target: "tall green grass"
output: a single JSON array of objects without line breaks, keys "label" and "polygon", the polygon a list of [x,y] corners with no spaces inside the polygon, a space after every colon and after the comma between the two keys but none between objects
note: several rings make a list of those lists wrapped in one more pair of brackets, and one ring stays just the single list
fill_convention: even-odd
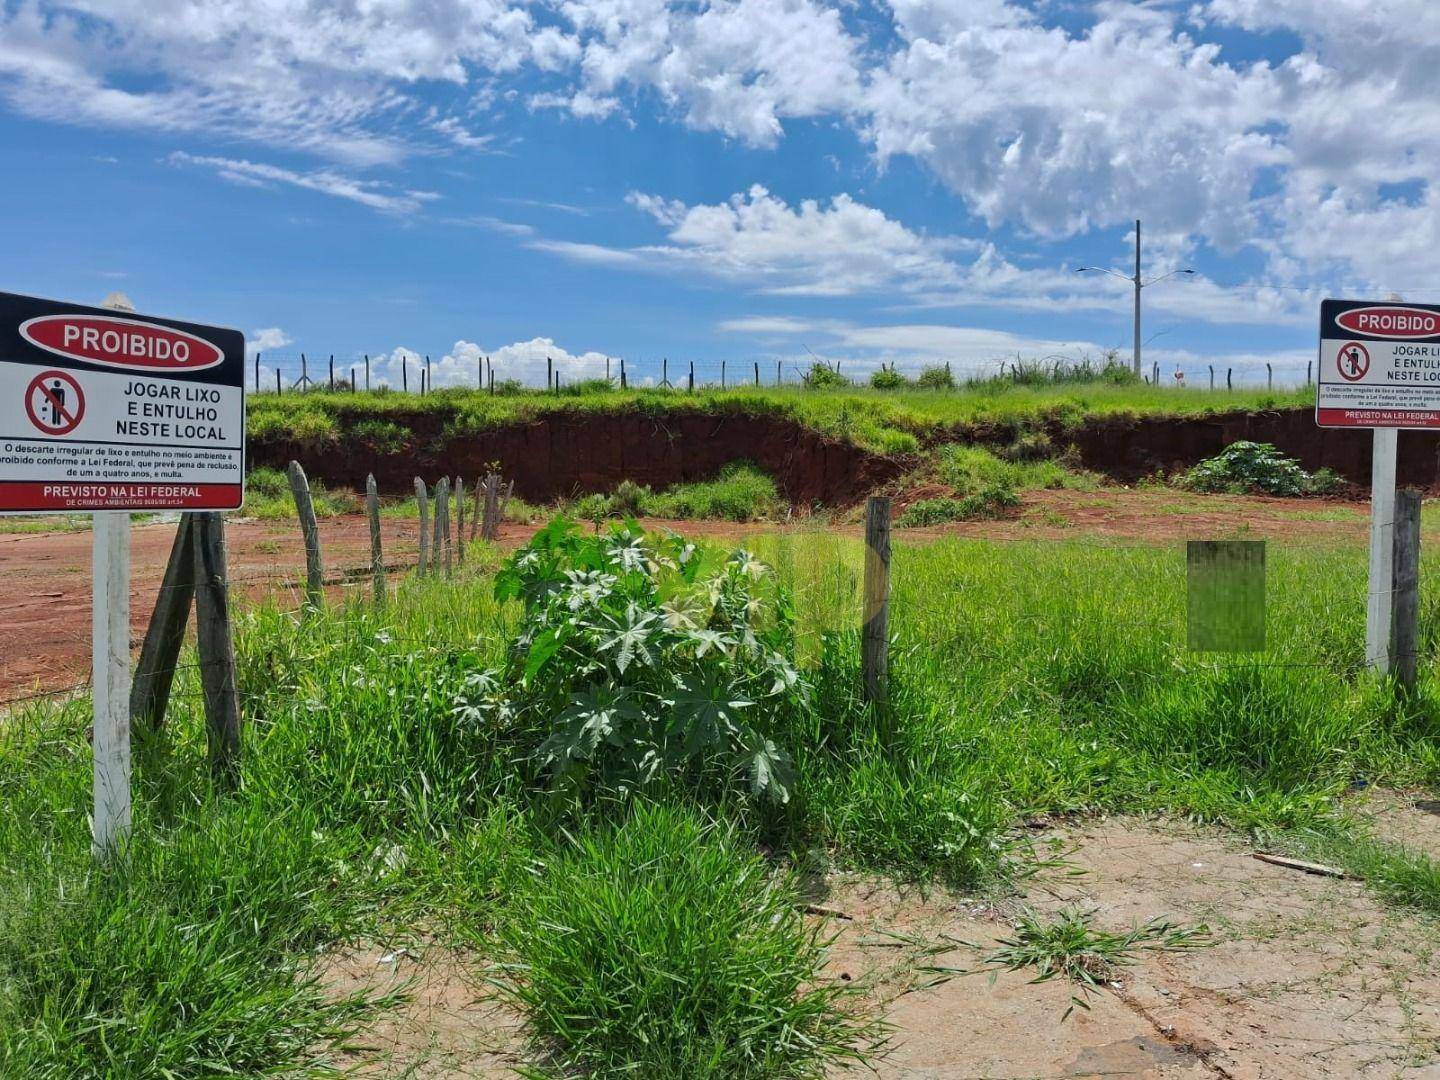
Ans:
[{"label": "tall green grass", "polygon": [[1101,378],[1091,382],[1027,383],[1007,379],[986,381],[957,388],[878,389],[840,385],[817,390],[799,386],[698,390],[693,393],[660,389],[605,389],[603,383],[589,382],[575,391],[557,394],[514,387],[496,396],[475,389],[442,389],[423,396],[385,391],[363,394],[322,392],[280,395],[258,394],[247,399],[249,437],[323,443],[345,439],[390,454],[420,446],[419,437],[406,433],[421,418],[428,432],[438,425],[448,439],[555,414],[568,415],[637,413],[662,418],[686,413],[760,415],[797,421],[815,430],[890,454],[916,451],[921,440],[954,427],[975,424],[1031,425],[1046,419],[1073,426],[1087,418],[1121,414],[1179,416],[1313,404],[1313,390],[1210,392],[1114,382]]},{"label": "tall green grass", "polygon": [[641,1073],[656,1080],[735,1080],[822,1076],[829,1065],[855,1059],[869,1027],[838,1006],[850,988],[815,978],[825,953],[819,926],[806,926],[793,877],[775,873],[733,827],[706,820],[692,808],[643,805],[616,808],[620,824],[585,825],[574,837],[564,836],[541,859],[516,899],[500,933],[508,963],[503,984],[562,1074],[617,1078]]},{"label": "tall green grass", "polygon": [[[877,713],[858,698],[860,544],[817,530],[756,541],[789,589],[813,699],[773,733],[795,760],[794,796],[784,806],[758,805],[711,791],[657,789],[651,810],[539,789],[531,748],[502,723],[478,721],[455,703],[512,642],[517,611],[493,600],[488,578],[408,581],[382,610],[356,605],[304,618],[266,609],[244,614],[236,625],[246,749],[238,791],[211,788],[194,670],[182,671],[170,726],[137,746],[135,833],[120,860],[101,870],[90,861],[87,825],[90,769],[85,701],[26,708],[0,725],[0,1076],[173,1078],[313,1072],[332,1061],[335,1044],[386,1003],[337,996],[317,981],[329,946],[419,927],[521,964],[515,986],[555,1061],[668,1075],[803,1073],[826,1059],[795,1050],[800,1033],[840,1051],[845,1004],[804,997],[819,956],[787,913],[787,866],[847,865],[981,888],[1016,864],[1015,825],[1031,815],[1085,811],[1166,812],[1335,847],[1393,902],[1440,908],[1434,864],[1363,840],[1344,817],[1344,796],[1354,783],[1434,786],[1440,779],[1440,690],[1430,673],[1440,629],[1436,574],[1423,574],[1425,675],[1418,695],[1402,700],[1363,671],[1364,551],[1270,548],[1268,651],[1249,657],[1186,652],[1183,550],[1176,546],[950,540],[895,549],[891,709]],[[664,975],[702,963],[704,978],[663,996]]]}]

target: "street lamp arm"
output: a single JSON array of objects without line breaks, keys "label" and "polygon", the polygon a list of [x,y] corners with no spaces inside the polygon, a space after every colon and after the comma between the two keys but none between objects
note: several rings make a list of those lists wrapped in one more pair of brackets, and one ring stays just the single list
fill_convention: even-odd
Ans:
[{"label": "street lamp arm", "polygon": [[1125,281],[1133,283],[1134,279],[1115,270],[1103,267],[1097,267],[1086,266],[1076,268],[1075,272],[1079,273],[1088,272],[1099,272],[1111,275]]},{"label": "street lamp arm", "polygon": [[1150,280],[1141,282],[1141,287],[1147,287],[1177,275],[1193,275],[1197,272],[1192,269],[1184,268],[1175,270]]}]

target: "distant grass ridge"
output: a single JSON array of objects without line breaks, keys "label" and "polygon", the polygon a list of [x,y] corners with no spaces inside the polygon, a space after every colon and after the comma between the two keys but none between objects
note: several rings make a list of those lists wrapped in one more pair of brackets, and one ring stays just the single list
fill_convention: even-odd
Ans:
[{"label": "distant grass ridge", "polygon": [[554,393],[510,387],[501,395],[473,389],[442,389],[423,396],[397,392],[256,394],[247,399],[248,429],[251,439],[323,443],[357,438],[389,453],[411,448],[407,432],[423,416],[445,438],[460,438],[499,427],[561,415],[649,415],[660,419],[688,414],[766,416],[793,421],[827,436],[843,439],[878,453],[911,453],[924,441],[966,426],[1006,425],[1024,428],[1052,422],[1074,428],[1088,419],[1119,416],[1180,417],[1313,405],[1313,390],[1217,392],[1161,388],[1100,378],[1093,382],[1029,383],[1001,378],[959,387],[878,389],[851,385],[759,387],[687,391],[603,388],[603,381]]}]

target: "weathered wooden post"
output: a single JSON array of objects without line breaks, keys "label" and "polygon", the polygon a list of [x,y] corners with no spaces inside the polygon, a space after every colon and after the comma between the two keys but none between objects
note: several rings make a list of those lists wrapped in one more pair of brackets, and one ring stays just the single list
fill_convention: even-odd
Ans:
[{"label": "weathered wooden post", "polygon": [[447,578],[452,577],[452,556],[453,546],[450,525],[450,504],[451,482],[448,477],[440,480],[437,496],[438,502],[436,519],[439,535],[437,551],[442,557],[444,573]]},{"label": "weathered wooden post", "polygon": [[483,478],[475,484],[474,505],[471,520],[469,540],[474,541],[477,535],[477,529],[482,521],[482,499],[486,485]]},{"label": "weathered wooden post", "polygon": [[457,476],[455,482],[455,497],[456,519],[455,537],[457,564],[463,566],[464,562],[466,540],[465,535],[465,493],[463,477]]},{"label": "weathered wooden post", "polygon": [[883,707],[888,701],[888,619],[890,592],[889,571],[891,556],[891,499],[872,495],[867,501],[865,524],[864,617],[862,628],[862,669],[864,697],[867,702]]},{"label": "weathered wooden post", "polygon": [[422,478],[416,477],[414,481],[419,515],[419,548],[418,575],[423,577],[427,573],[429,553],[429,515],[427,490]]},{"label": "weathered wooden post", "polygon": [[387,597],[387,591],[383,558],[380,511],[377,485],[373,474],[368,474],[366,484],[366,509],[369,528],[371,551],[371,569],[373,581],[374,597],[377,604],[383,603]]},{"label": "weathered wooden post", "polygon": [[229,603],[223,516],[216,511],[194,514],[193,536],[195,571],[195,600],[200,673],[207,724],[207,741],[212,772],[220,779],[230,782],[234,779],[239,760],[241,731]]},{"label": "weathered wooden post", "polygon": [[192,535],[193,514],[183,513],[181,517],[136,667],[130,698],[130,714],[132,726],[144,723],[156,729],[163,725],[178,658],[184,637],[195,586],[195,566]]},{"label": "weathered wooden post", "polygon": [[287,468],[287,474],[300,522],[305,547],[307,568],[306,587],[306,604],[316,608],[323,606],[323,567],[317,522],[307,478],[302,466],[292,459]]},{"label": "weathered wooden post", "polygon": [[430,554],[430,573],[438,575],[441,566],[443,546],[442,524],[445,499],[444,491],[447,481],[443,478],[436,483],[433,492],[432,523],[432,536]]},{"label": "weathered wooden post", "polygon": [[1421,493],[1411,489],[1401,489],[1395,496],[1393,547],[1393,570],[1394,592],[1390,657],[1392,673],[1398,685],[1408,693],[1414,690],[1418,679],[1421,516]]}]

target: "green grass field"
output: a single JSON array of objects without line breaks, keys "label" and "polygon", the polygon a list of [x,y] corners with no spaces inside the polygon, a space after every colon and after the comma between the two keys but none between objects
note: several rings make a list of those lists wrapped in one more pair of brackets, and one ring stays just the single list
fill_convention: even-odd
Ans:
[{"label": "green grass field", "polygon": [[248,432],[252,439],[295,439],[314,442],[356,438],[395,452],[406,448],[415,416],[432,416],[446,435],[458,437],[555,413],[742,413],[790,418],[814,429],[886,453],[914,451],[920,440],[943,429],[976,424],[1002,423],[1022,426],[1046,419],[1074,425],[1086,419],[1118,415],[1191,416],[1220,412],[1313,405],[1313,390],[1269,391],[1245,389],[1232,392],[1150,387],[1142,383],[1061,383],[1035,386],[998,380],[949,390],[842,388],[812,389],[795,386],[678,391],[647,389],[617,390],[591,384],[557,393],[522,391],[494,395],[476,390],[443,389],[424,396],[393,392],[348,393],[260,394],[248,398]]},{"label": "green grass field", "polygon": [[[686,690],[689,715],[724,719],[739,711],[789,760],[788,802],[755,797],[751,781],[700,747],[635,790],[584,766],[563,784],[546,779],[541,740],[560,721],[541,710],[514,711],[485,673],[543,649],[543,634],[509,650],[523,622],[519,603],[495,599],[490,573],[501,560],[478,545],[461,581],[407,581],[384,610],[356,605],[300,618],[270,609],[243,613],[237,627],[240,687],[247,726],[241,784],[227,793],[208,779],[194,670],[182,671],[170,727],[137,742],[134,839],[116,863],[98,872],[89,858],[87,701],[33,704],[10,714],[0,739],[0,1075],[48,1078],[315,1074],[333,1062],[346,1033],[390,1003],[362,996],[337,999],[314,983],[317,958],[335,944],[422,932],[475,950],[477,994],[498,981],[548,1055],[537,1068],[665,1078],[807,1076],[864,1049],[874,1032],[844,992],[819,991],[813,977],[825,945],[796,916],[797,874],[851,866],[983,893],[1030,865],[1020,823],[1038,814],[1151,813],[1210,821],[1358,869],[1386,900],[1440,914],[1440,866],[1372,839],[1346,814],[1345,794],[1358,784],[1434,788],[1440,780],[1440,688],[1430,674],[1440,634],[1439,560],[1427,560],[1422,621],[1426,677],[1407,701],[1363,670],[1363,550],[1271,546],[1266,653],[1200,656],[1185,651],[1184,550],[1178,546],[948,540],[894,550],[892,708],[876,713],[858,698],[859,545],[818,530],[757,539],[754,551],[774,571],[780,606],[755,612],[784,624],[793,605],[793,642],[783,647],[811,692],[761,686],[763,706]],[[704,672],[704,649],[737,647],[694,630],[685,662]],[[688,609],[673,581],[655,598],[675,620]],[[685,554],[684,566],[721,567],[720,553]],[[617,697],[604,706],[616,731],[627,706]],[[617,624],[612,645],[640,639]]]}]

